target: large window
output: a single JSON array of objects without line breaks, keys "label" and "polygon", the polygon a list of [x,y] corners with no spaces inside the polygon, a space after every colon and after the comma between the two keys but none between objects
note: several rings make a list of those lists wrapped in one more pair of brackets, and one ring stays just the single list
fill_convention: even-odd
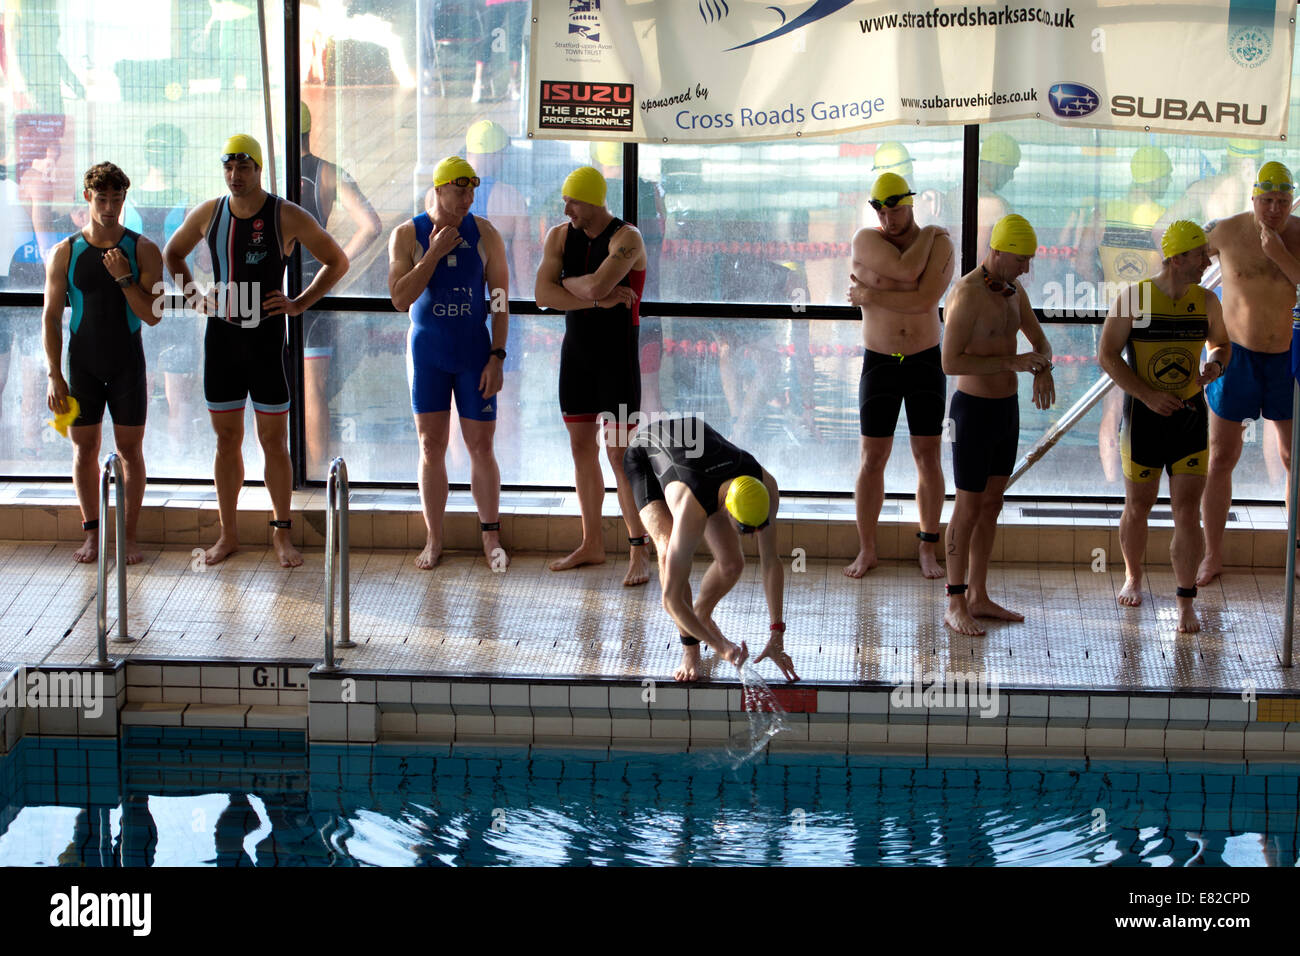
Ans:
[{"label": "large window", "polygon": [[[388,307],[387,240],[396,227],[426,207],[433,165],[448,154],[467,155],[482,177],[475,212],[489,217],[507,239],[513,314],[496,442],[505,483],[570,486],[572,467],[555,394],[564,317],[538,311],[531,298],[545,231],[564,221],[559,184],[579,164],[601,167],[610,184],[609,208],[638,221],[651,256],[641,331],[644,410],[701,414],[771,467],[791,491],[850,492],[858,463],[857,391],[863,328],[845,304],[853,232],[876,221],[865,201],[876,174],[897,171],[913,185],[918,222],[945,226],[960,250],[964,229],[974,229],[978,256],[998,215],[1018,211],[1035,223],[1042,248],[1025,282],[1057,354],[1058,407],[1041,413],[1022,400],[1022,454],[1097,379],[1095,318],[1118,284],[1140,278],[1155,265],[1154,241],[1172,218],[1212,219],[1247,210],[1252,173],[1265,158],[1300,163],[1289,144],[1064,129],[1034,120],[983,127],[967,183],[962,127],[872,129],[840,137],[705,147],[650,144],[637,148],[638,182],[625,188],[625,151],[619,144],[533,140],[526,135],[530,0],[301,0],[299,76],[302,183],[285,184],[284,8],[267,4],[268,79],[262,76],[259,29],[253,0],[140,0],[129,19],[82,0],[25,0],[5,6],[0,116],[0,475],[67,475],[70,449],[43,426],[45,377],[37,295],[49,247],[84,222],[79,177],[91,162],[112,158],[132,176],[128,223],[162,244],[196,202],[224,192],[217,154],[231,132],[252,132],[274,153],[263,184],[300,197],[349,254],[353,267],[320,308],[303,317],[302,439],[297,448],[309,480],[321,480],[329,457],[344,454],[354,481],[414,482],[417,452],[405,368],[407,318]],[[143,333],[150,376],[148,467],[156,478],[208,478],[213,444],[202,394],[202,319],[177,311]],[[1014,490],[1033,495],[1123,494],[1113,445],[1115,397],[1096,407]],[[1279,497],[1283,485],[1271,426],[1251,429],[1234,489],[1242,497]],[[915,476],[902,422],[886,485],[890,493],[911,494]],[[452,481],[468,481],[465,456],[454,435],[448,462]],[[975,194],[976,221],[962,223],[963,192]],[[250,476],[261,461],[250,427],[247,448]],[[202,250],[191,261],[198,276],[209,274]]]}]

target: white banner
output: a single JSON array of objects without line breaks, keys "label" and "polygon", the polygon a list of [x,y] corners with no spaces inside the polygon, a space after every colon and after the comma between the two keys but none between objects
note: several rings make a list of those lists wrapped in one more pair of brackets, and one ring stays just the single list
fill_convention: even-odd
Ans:
[{"label": "white banner", "polygon": [[917,0],[817,0],[772,4],[759,0],[533,0],[530,134],[548,138],[710,143],[820,135],[890,124],[937,125],[1039,118],[1063,125],[1280,139],[1286,133],[1296,6],[1294,0],[1146,0],[1128,5],[1085,0],[1037,0],[939,6]]}]

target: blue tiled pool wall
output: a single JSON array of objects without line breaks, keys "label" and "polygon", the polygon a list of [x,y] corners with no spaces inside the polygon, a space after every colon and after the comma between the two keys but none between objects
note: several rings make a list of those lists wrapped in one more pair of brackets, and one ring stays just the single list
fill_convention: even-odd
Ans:
[{"label": "blue tiled pool wall", "polygon": [[[1295,863],[1300,766],[1293,764],[1185,764],[1170,762],[987,759],[774,754],[736,769],[715,755],[604,751],[506,750],[492,747],[308,745],[300,732],[128,727],[119,748],[116,741],[28,737],[0,765],[0,835],[23,807],[58,806],[82,809],[75,838],[85,864],[101,865],[111,814],[121,814],[116,855],[122,865],[151,865],[160,839],[148,802],[151,797],[228,793],[229,802],[213,822],[219,864],[251,863],[242,843],[259,821],[248,802],[253,797],[272,825],[257,860],[304,865],[352,863],[349,845],[394,861],[465,862],[545,861],[546,827],[555,828],[567,850],[555,862],[580,863],[593,854],[607,862],[704,862],[692,856],[658,859],[649,850],[620,857],[618,833],[644,837],[688,825],[732,862],[780,862],[786,858],[771,846],[755,859],[730,857],[723,834],[764,828],[778,835],[800,826],[853,843],[846,863],[918,862],[991,863],[1007,855],[998,832],[1026,827],[1026,814],[1073,835],[1073,852],[1107,854],[1118,843],[1139,863],[1143,847],[1159,846],[1163,855],[1191,853],[1191,835],[1265,834],[1279,863]],[[1106,826],[1093,833],[1099,810]],[[933,839],[944,847],[926,855]]]}]

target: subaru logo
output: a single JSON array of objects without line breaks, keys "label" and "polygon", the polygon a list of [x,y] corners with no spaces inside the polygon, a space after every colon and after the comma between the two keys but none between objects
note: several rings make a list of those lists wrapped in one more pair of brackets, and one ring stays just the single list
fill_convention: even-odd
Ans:
[{"label": "subaru logo", "polygon": [[1053,111],[1059,118],[1078,118],[1088,116],[1099,108],[1101,101],[1096,91],[1085,85],[1078,83],[1062,82],[1054,85],[1049,89],[1048,101]]}]

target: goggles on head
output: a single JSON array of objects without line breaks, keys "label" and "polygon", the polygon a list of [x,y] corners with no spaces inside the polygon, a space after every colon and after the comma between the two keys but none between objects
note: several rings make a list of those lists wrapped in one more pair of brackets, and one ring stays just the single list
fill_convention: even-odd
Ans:
[{"label": "goggles on head", "polygon": [[909,192],[888,197],[883,200],[870,199],[869,203],[872,208],[879,211],[883,208],[895,208],[901,200],[907,197],[915,195],[915,192],[909,191]]},{"label": "goggles on head", "polygon": [[1010,298],[1017,295],[1018,289],[1015,282],[1005,282],[993,278],[988,272],[986,267],[981,266],[983,280],[987,288],[994,293],[998,293],[1005,297]]},{"label": "goggles on head", "polygon": [[481,182],[480,177],[476,176],[469,177],[461,176],[454,179],[449,180],[441,185],[454,185],[462,188],[469,187],[473,187],[477,188]]},{"label": "goggles on head", "polygon": [[1275,183],[1269,180],[1265,180],[1254,184],[1255,189],[1261,193],[1267,193],[1277,191],[1291,193],[1294,189],[1294,183],[1286,182]]},{"label": "goggles on head", "polygon": [[239,153],[232,153],[222,154],[220,158],[222,163],[236,162],[244,160],[250,161],[257,165],[256,158],[246,153],[241,152]]}]

